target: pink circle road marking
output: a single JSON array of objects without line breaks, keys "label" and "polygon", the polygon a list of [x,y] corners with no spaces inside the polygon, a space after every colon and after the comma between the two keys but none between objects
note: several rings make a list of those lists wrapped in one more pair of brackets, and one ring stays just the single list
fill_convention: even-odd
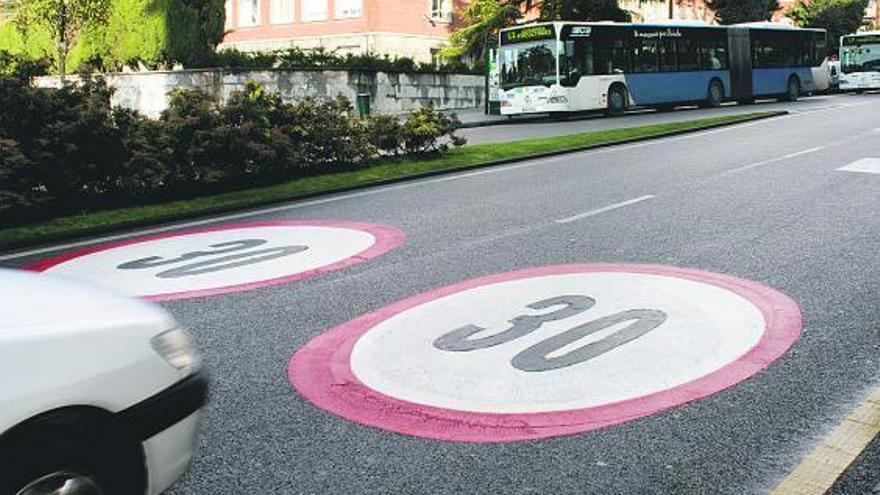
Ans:
[{"label": "pink circle road marking", "polygon": [[[643,417],[714,394],[749,378],[782,356],[799,338],[802,328],[801,312],[796,302],[772,288],[744,279],[692,269],[654,265],[604,264],[582,264],[541,267],[493,275],[462,282],[402,300],[327,331],[312,340],[289,360],[287,374],[295,389],[317,407],[358,423],[399,433],[440,440],[467,442],[502,442],[535,439],[586,432]],[[408,310],[437,299],[477,287],[518,279],[563,274],[593,272],[629,272],[670,276],[715,285],[739,295],[757,307],[763,316],[766,325],[764,333],[755,346],[732,362],[694,381],[644,396],[589,408],[541,413],[503,414],[470,412],[417,404],[385,395],[367,387],[353,373],[350,364],[351,353],[358,339],[380,323]]]},{"label": "pink circle road marking", "polygon": [[120,247],[169,238],[203,233],[263,227],[294,227],[299,226],[340,228],[363,231],[372,234],[377,241],[367,249],[355,255],[335,263],[309,270],[275,278],[246,283],[201,290],[184,291],[146,296],[140,299],[157,302],[203,297],[250,290],[269,286],[278,285],[309,278],[348,267],[382,255],[401,245],[405,239],[405,235],[398,229],[388,226],[346,221],[305,220],[307,221],[269,221],[238,223],[204,227],[164,233],[154,234],[91,246],[87,248],[70,252],[59,256],[41,260],[23,268],[32,271],[42,272],[62,263],[91,254]]}]

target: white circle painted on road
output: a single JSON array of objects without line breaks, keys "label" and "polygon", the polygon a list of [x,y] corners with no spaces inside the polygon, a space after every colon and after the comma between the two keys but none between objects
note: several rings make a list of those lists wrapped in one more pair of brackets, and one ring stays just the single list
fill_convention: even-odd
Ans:
[{"label": "white circle painted on road", "polygon": [[156,301],[189,298],[240,291],[302,279],[355,264],[385,253],[403,242],[404,236],[400,231],[389,227],[351,222],[319,221],[276,221],[225,225],[136,238],[114,243],[100,245],[39,262],[28,269],[104,286],[134,296]]},{"label": "white circle painted on road", "polygon": [[742,279],[695,270],[658,266],[628,265],[567,265],[514,272],[473,280],[411,298],[333,329],[313,340],[292,358],[288,371],[295,388],[316,405],[354,421],[399,432],[439,439],[469,441],[505,441],[544,437],[589,430],[640,417],[717,392],[751,376],[783,354],[800,335],[801,319],[797,303],[773,289]]}]

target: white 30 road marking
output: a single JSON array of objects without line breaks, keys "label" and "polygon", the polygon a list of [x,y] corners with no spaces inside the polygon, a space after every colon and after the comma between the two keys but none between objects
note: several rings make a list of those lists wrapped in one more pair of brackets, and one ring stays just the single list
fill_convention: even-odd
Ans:
[{"label": "white 30 road marking", "polygon": [[235,292],[300,280],[365,261],[393,249],[403,241],[403,234],[389,227],[349,222],[269,222],[234,224],[144,237],[100,246],[41,261],[28,267],[33,270],[101,285],[130,295],[156,300],[171,300]]},{"label": "white 30 road marking", "polygon": [[561,219],[555,222],[562,224],[569,223],[594,216],[621,208],[655,198],[653,195],[646,195],[640,197],[593,210]]},{"label": "white 30 road marking", "polygon": [[[532,413],[593,407],[631,399],[691,382],[737,359],[757,344],[764,331],[764,317],[750,302],[733,293],[711,285],[672,277],[633,273],[591,273],[528,278],[475,288],[416,307],[380,324],[358,341],[351,355],[352,372],[367,386],[389,396],[420,404],[476,412],[511,413]],[[546,372],[525,372],[510,362],[518,353],[579,325],[631,310],[653,310],[666,313],[666,320],[650,332],[592,360]],[[478,336],[496,334],[522,315],[547,315],[561,309],[559,305],[542,309],[528,309],[529,304],[564,295],[584,295],[595,299],[595,306],[567,318],[547,322],[536,331],[502,344],[464,353],[438,349],[435,342],[445,334],[471,324],[487,329]],[[611,336],[627,326],[617,323],[550,353],[548,360]]]}]

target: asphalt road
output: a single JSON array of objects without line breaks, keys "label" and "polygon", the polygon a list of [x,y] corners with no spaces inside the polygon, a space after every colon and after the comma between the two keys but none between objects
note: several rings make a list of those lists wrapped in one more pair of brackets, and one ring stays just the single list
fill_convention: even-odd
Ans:
[{"label": "asphalt road", "polygon": [[[163,303],[194,335],[213,377],[212,399],[194,466],[170,494],[305,493],[446,493],[450,494],[519,493],[635,494],[676,493],[749,494],[770,490],[879,383],[877,367],[880,278],[880,175],[836,171],[843,166],[867,157],[880,157],[880,95],[818,97],[782,107],[794,112],[789,116],[690,135],[430,179],[299,204],[245,220],[345,220],[390,225],[406,233],[406,243],[383,256],[314,278],[245,292]],[[319,410],[293,391],[284,370],[292,354],[328,329],[410,296],[479,276],[562,263],[623,263],[672,265],[734,275],[776,288],[798,302],[804,318],[804,333],[790,351],[763,372],[713,396],[643,418],[591,432],[534,441],[488,444],[433,441],[362,426]],[[697,118],[740,108],[632,116],[619,119],[487,128],[467,131],[473,142],[583,130],[597,126],[649,123],[670,118]],[[5,262],[15,267],[55,252]],[[748,111],[777,108],[776,103],[748,107]],[[648,195],[645,200],[609,209]]]}]

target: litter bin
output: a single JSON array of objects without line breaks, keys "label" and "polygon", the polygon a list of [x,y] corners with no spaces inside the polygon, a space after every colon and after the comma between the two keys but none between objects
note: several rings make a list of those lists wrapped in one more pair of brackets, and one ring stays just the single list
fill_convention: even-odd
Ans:
[{"label": "litter bin", "polygon": [[357,93],[356,105],[358,113],[360,117],[367,117],[370,113],[370,94],[366,93]]}]

